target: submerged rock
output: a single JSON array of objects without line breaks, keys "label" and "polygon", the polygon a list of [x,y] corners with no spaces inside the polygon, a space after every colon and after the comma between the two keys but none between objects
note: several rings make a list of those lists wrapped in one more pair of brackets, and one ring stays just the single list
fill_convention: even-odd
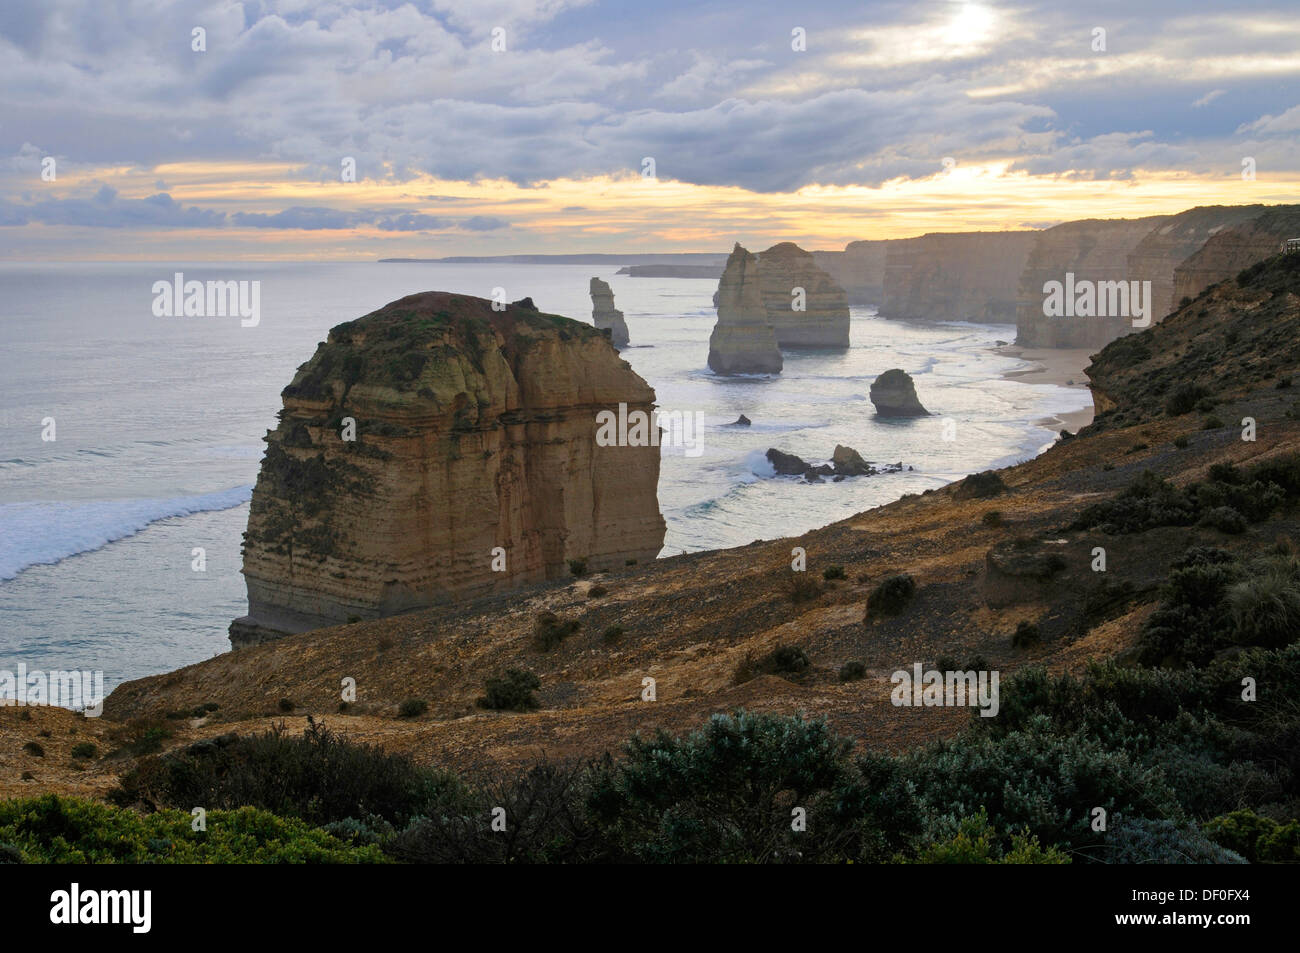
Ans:
[{"label": "submerged rock", "polygon": [[611,341],[617,349],[628,346],[630,337],[623,313],[614,307],[614,295],[608,283],[593,276],[590,280],[589,289],[593,305],[592,317],[594,326],[599,329],[609,331]]},{"label": "submerged rock", "polygon": [[766,458],[772,465],[776,473],[780,475],[797,475],[805,473],[810,468],[809,464],[797,456],[785,453],[774,448],[769,448],[766,453]]},{"label": "submerged rock", "polygon": [[722,375],[757,373],[777,374],[782,370],[783,360],[763,302],[757,258],[737,243],[724,270],[716,297],[718,319],[710,337],[708,365],[715,373]]},{"label": "submerged rock", "polygon": [[752,422],[748,417],[743,414],[741,414],[736,421],[727,426],[735,426],[746,427],[751,426]]},{"label": "submerged rock", "polygon": [[929,412],[920,403],[911,377],[901,369],[891,369],[878,376],[871,386],[869,395],[878,415],[885,417],[905,417],[928,416]]},{"label": "submerged rock", "polygon": [[230,626],[235,648],[355,618],[370,619],[569,575],[568,560],[582,559],[594,571],[655,559],[666,530],[656,497],[660,458],[657,446],[599,446],[595,418],[601,410],[651,412],[655,393],[618,355],[605,334],[584,323],[515,305],[498,312],[483,298],[433,292],[408,296],[360,319],[338,325],[284,390],[280,425],[267,435],[267,448],[251,501],[243,564],[250,612]]}]

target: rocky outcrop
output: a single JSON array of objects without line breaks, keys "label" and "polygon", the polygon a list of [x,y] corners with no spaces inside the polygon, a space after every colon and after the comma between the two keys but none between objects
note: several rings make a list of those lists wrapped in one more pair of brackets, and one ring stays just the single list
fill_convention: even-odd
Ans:
[{"label": "rocky outcrop", "polygon": [[716,373],[721,375],[779,373],[783,365],[781,353],[763,301],[758,258],[736,243],[724,270],[716,297],[718,319],[710,337],[708,365]]},{"label": "rocky outcrop", "polygon": [[846,476],[859,475],[865,475],[875,472],[856,450],[846,446],[837,444],[833,452],[831,460],[835,472]]},{"label": "rocky outcrop", "polygon": [[767,450],[765,456],[777,475],[788,476],[802,476],[809,482],[823,482],[823,477],[832,476],[835,482],[854,476],[868,476],[884,473],[902,472],[903,466],[902,461],[892,464],[884,464],[879,468],[871,466],[855,449],[841,445],[836,445],[830,464],[812,464],[793,454],[789,454],[773,448]]},{"label": "rocky outcrop", "polygon": [[842,252],[816,251],[812,253],[816,264],[828,273],[835,282],[845,290],[850,305],[878,306],[882,303],[884,278],[887,249],[894,240],[862,240],[849,243]]},{"label": "rocky outcrop", "polygon": [[623,312],[614,307],[614,295],[608,283],[596,277],[591,277],[589,287],[593,308],[592,314],[594,327],[608,331],[612,342],[616,348],[627,347],[630,338],[627,326],[624,320]]},{"label": "rocky outcrop", "polygon": [[1047,282],[1067,282],[1067,274],[1073,275],[1073,281],[1109,282],[1135,279],[1129,272],[1128,256],[1149,233],[1168,220],[1166,215],[1138,219],[1086,220],[1068,222],[1039,232],[1020,279],[1016,316],[1018,345],[1028,347],[1080,348],[1101,346],[1118,336],[1132,330],[1132,317],[1123,315],[1050,317],[1044,313]]},{"label": "rocky outcrop", "polygon": [[1127,279],[1151,281],[1152,303],[1152,322],[1159,321],[1174,309],[1180,297],[1175,291],[1175,270],[1217,234],[1224,230],[1258,217],[1265,208],[1260,205],[1246,206],[1219,206],[1197,207],[1170,217],[1150,231],[1127,256]]},{"label": "rocky outcrop", "polygon": [[252,499],[243,555],[250,614],[231,625],[231,642],[237,647],[356,618],[369,619],[566,575],[569,559],[585,559],[590,569],[622,567],[627,559],[652,560],[660,550],[666,528],[656,500],[660,450],[654,446],[600,446],[596,414],[625,404],[629,413],[651,411],[655,393],[616,353],[605,334],[583,323],[514,305],[499,312],[485,299],[433,292],[406,297],[335,329],[284,390],[279,426],[271,433]]},{"label": "rocky outcrop", "polygon": [[971,320],[992,323],[1009,323],[1014,319],[1019,281],[1030,252],[1040,232],[1033,231],[932,233],[914,238],[894,241],[887,246],[880,314],[885,317],[913,321]]},{"label": "rocky outcrop", "polygon": [[877,415],[884,417],[907,417],[928,416],[929,412],[922,406],[916,393],[914,383],[910,375],[900,369],[890,369],[878,376],[870,387],[869,396],[876,409]]},{"label": "rocky outcrop", "polygon": [[1258,213],[1241,222],[1215,230],[1201,246],[1176,267],[1170,301],[1175,305],[1185,297],[1194,298],[1211,285],[1234,276],[1242,270],[1277,253],[1282,242],[1289,238],[1300,237],[1300,205],[1249,206]]},{"label": "rocky outcrop", "polygon": [[849,344],[849,312],[846,294],[827,273],[817,266],[812,255],[791,242],[781,242],[757,256],[763,304],[780,348],[847,348]]}]

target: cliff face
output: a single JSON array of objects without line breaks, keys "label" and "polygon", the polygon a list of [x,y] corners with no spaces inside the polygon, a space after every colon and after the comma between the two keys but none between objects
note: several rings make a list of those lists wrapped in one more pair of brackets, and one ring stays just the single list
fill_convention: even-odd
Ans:
[{"label": "cliff face", "polygon": [[1257,213],[1246,220],[1215,230],[1199,248],[1178,265],[1175,271],[1171,299],[1174,305],[1185,297],[1194,298],[1209,286],[1234,275],[1259,261],[1276,254],[1283,240],[1300,236],[1300,205],[1271,206],[1251,206]]},{"label": "cliff face", "polygon": [[370,619],[480,593],[567,575],[567,559],[586,558],[592,568],[622,566],[627,559],[652,560],[661,547],[666,527],[657,506],[658,446],[597,446],[597,412],[652,409],[655,394],[595,328],[518,304],[496,313],[485,299],[433,292],[409,296],[335,329],[284,390],[280,425],[272,432],[252,499],[244,556],[250,614],[230,626],[235,647],[358,617]]},{"label": "cliff face", "polygon": [[[1258,205],[1245,206],[1214,206],[1193,208],[1173,216],[1150,231],[1129,254],[1127,261],[1129,280],[1151,280],[1153,306],[1152,321],[1158,321],[1171,312],[1182,296],[1175,293],[1175,270],[1188,258],[1219,232],[1259,216],[1265,207]],[[1227,276],[1223,275],[1207,282],[1205,286]],[[1277,250],[1276,242],[1269,254]]]},{"label": "cliff face", "polygon": [[[845,348],[849,346],[849,314],[846,293],[815,263],[813,255],[790,242],[782,242],[760,254],[758,267],[762,300],[780,348]],[[794,311],[796,289],[802,289],[803,311]]]},{"label": "cliff face", "polygon": [[851,305],[879,306],[882,301],[887,248],[894,240],[863,240],[849,243],[842,252],[826,252],[816,251],[812,253],[815,263],[827,272],[838,285],[843,288]]},{"label": "cliff face", "polygon": [[1017,344],[1030,347],[1080,348],[1101,346],[1118,336],[1133,331],[1131,316],[1089,316],[1050,317],[1044,314],[1045,283],[1066,282],[1068,273],[1072,273],[1075,281],[1121,281],[1137,279],[1129,271],[1128,256],[1152,230],[1166,222],[1166,215],[1138,219],[1084,220],[1065,223],[1038,233],[1020,279],[1016,314]]},{"label": "cliff face", "polygon": [[609,331],[611,340],[616,348],[625,348],[631,339],[622,312],[614,307],[614,295],[608,283],[596,277],[591,277],[589,287],[589,291],[593,305],[592,317],[594,326],[599,329]]},{"label": "cliff face", "polygon": [[1012,322],[1016,307],[1016,289],[1030,252],[1040,232],[1033,231],[934,233],[888,243],[883,278],[883,302],[879,311],[885,317],[917,321],[942,320],[970,320],[994,322]]},{"label": "cliff face", "polygon": [[718,320],[711,334],[708,365],[716,374],[779,373],[784,363],[762,297],[758,258],[736,243],[724,270],[715,299],[718,311]]}]

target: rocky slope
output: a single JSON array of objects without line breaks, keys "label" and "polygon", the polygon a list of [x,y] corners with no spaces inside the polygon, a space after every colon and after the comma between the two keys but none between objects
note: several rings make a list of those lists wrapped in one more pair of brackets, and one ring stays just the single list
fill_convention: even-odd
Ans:
[{"label": "rocky slope", "polygon": [[1195,297],[1211,285],[1235,275],[1241,270],[1277,253],[1280,245],[1286,239],[1300,237],[1300,204],[1268,207],[1248,206],[1261,211],[1245,221],[1215,230],[1205,243],[1176,267],[1171,296],[1171,302],[1179,302],[1185,297]]},{"label": "rocky slope", "polygon": [[708,365],[715,373],[723,375],[754,373],[779,373],[784,364],[762,295],[758,258],[737,243],[727,262],[715,299],[718,311],[718,319],[710,337]]},{"label": "rocky slope", "polygon": [[[758,268],[762,300],[780,348],[847,348],[849,344],[849,314],[846,294],[825,271],[817,266],[812,255],[791,242],[782,242],[759,254]],[[797,290],[802,290],[802,310],[795,310]]]},{"label": "rocky slope", "polygon": [[886,317],[913,321],[962,320],[1010,323],[1016,307],[1016,290],[1028,257],[1040,233],[1035,231],[1007,231],[999,232],[936,233],[890,242],[887,247],[880,314]]},{"label": "rocky slope", "polygon": [[592,316],[594,327],[609,332],[611,340],[615,347],[620,349],[628,345],[630,336],[622,311],[614,308],[614,295],[608,283],[596,277],[592,277],[588,286],[593,306]]},{"label": "rocky slope", "polygon": [[536,311],[526,300],[497,313],[485,299],[433,292],[402,298],[365,317],[337,326],[284,390],[279,426],[267,436],[267,451],[254,489],[243,555],[250,613],[230,626],[236,647],[355,618],[368,619],[565,575],[570,559],[585,559],[593,569],[655,558],[666,530],[656,499],[660,452],[654,446],[597,446],[596,414],[604,410],[650,411],[655,393],[617,354],[605,334],[589,325]]},{"label": "rocky slope", "polygon": [[1131,316],[1049,317],[1044,313],[1045,283],[1066,282],[1067,273],[1073,274],[1075,281],[1125,281],[1135,277],[1129,273],[1128,256],[1148,234],[1167,221],[1168,216],[1154,216],[1140,219],[1093,219],[1067,222],[1039,233],[1020,276],[1016,317],[1017,331],[1016,344],[1028,347],[1081,348],[1102,346],[1118,336],[1132,331]]},{"label": "rocky slope", "polygon": [[[1102,411],[1095,424],[1030,461],[998,472],[998,480],[970,480],[901,500],[797,537],[664,559],[416,613],[296,635],[120,686],[107,700],[104,719],[81,730],[129,737],[165,724],[168,748],[229,731],[252,732],[311,713],[343,735],[461,770],[614,752],[634,732],[694,729],[712,712],[734,709],[823,715],[862,749],[900,750],[954,731],[972,715],[960,708],[895,708],[890,704],[891,672],[948,656],[962,662],[977,653],[1005,678],[1026,664],[1079,673],[1089,660],[1127,652],[1158,602],[1171,565],[1194,544],[1257,554],[1300,534],[1300,515],[1291,503],[1235,535],[1209,526],[1170,525],[1127,535],[1069,528],[1086,506],[1115,498],[1148,469],[1181,485],[1204,476],[1215,463],[1248,463],[1300,452],[1300,407],[1292,389],[1277,387],[1300,363],[1300,255],[1216,287],[1153,328],[1111,343],[1089,371]],[[103,772],[25,757],[19,748],[43,723],[20,724],[16,709],[0,709],[0,792],[72,789]],[[531,669],[541,678],[540,709],[524,715],[476,709],[484,678],[510,666]],[[903,571],[913,576],[916,592],[897,615],[864,616],[864,603],[879,582]],[[800,648],[812,664],[800,674],[750,676],[755,662],[780,645]],[[1164,400],[1186,380],[1204,386],[1220,426],[1197,413],[1168,413]],[[535,631],[545,612],[579,624],[557,647],[538,648]],[[344,676],[357,679],[358,699],[340,713],[338,685]],[[396,705],[407,697],[428,700],[427,714],[399,718]],[[1039,642],[1016,648],[1011,636],[1021,622],[1036,625]],[[847,659],[863,663],[864,678],[843,683],[836,674]],[[1256,441],[1243,441],[1235,423],[1248,414],[1259,423]],[[201,718],[159,719],[206,703],[220,706]],[[806,551],[807,574],[790,572],[794,547]],[[790,500],[824,489],[790,481]],[[1092,570],[1097,545],[1107,549],[1107,573]],[[655,680],[655,701],[643,700],[647,678]]]}]

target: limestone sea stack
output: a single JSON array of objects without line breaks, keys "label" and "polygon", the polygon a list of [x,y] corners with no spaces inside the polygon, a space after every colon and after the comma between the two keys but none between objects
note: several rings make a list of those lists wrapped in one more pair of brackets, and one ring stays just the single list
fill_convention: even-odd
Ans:
[{"label": "limestone sea stack", "polygon": [[883,417],[909,417],[928,416],[929,412],[920,404],[912,378],[901,369],[890,369],[878,376],[870,387],[869,396],[876,409],[877,415]]},{"label": "limestone sea stack", "polygon": [[760,286],[764,305],[780,348],[847,348],[849,344],[849,308],[846,293],[830,276],[816,264],[813,255],[791,242],[781,242],[759,255]]},{"label": "limestone sea stack", "polygon": [[710,338],[708,366],[719,375],[779,373],[784,363],[763,300],[757,257],[736,243],[724,270],[716,297],[718,317]]},{"label": "limestone sea stack", "polygon": [[430,291],[400,299],[369,315],[337,326],[283,391],[279,426],[266,437],[267,449],[252,497],[243,554],[250,613],[230,626],[235,648],[355,618],[369,619],[448,602],[452,599],[567,576],[569,559],[584,559],[595,571],[656,557],[666,530],[657,502],[658,446],[598,446],[598,412],[650,412],[655,393],[618,355],[607,336],[590,325],[514,304],[495,312],[490,300]]},{"label": "limestone sea stack", "polygon": [[614,295],[608,283],[596,277],[591,277],[589,288],[593,306],[592,316],[595,328],[609,331],[611,340],[615,347],[620,349],[627,346],[630,338],[628,329],[622,312],[614,307]]}]

